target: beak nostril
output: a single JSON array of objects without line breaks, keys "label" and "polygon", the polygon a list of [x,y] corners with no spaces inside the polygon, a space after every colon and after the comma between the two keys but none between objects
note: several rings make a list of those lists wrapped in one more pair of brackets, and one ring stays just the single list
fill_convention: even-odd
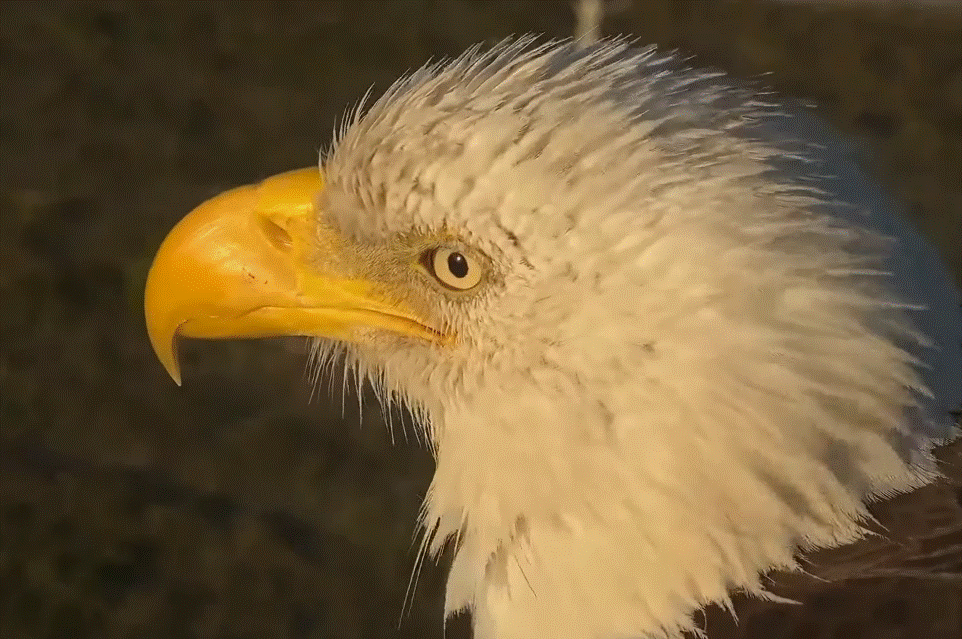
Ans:
[{"label": "beak nostril", "polygon": [[277,248],[282,251],[286,252],[290,251],[292,244],[292,239],[290,233],[284,228],[276,222],[268,218],[264,218],[263,226],[267,239]]}]

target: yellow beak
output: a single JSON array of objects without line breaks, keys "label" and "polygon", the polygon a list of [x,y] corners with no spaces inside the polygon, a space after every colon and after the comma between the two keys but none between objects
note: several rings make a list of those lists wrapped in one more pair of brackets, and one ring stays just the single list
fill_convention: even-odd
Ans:
[{"label": "yellow beak", "polygon": [[317,167],[279,174],[258,184],[232,189],[202,204],[179,222],[164,240],[149,271],[145,293],[145,310],[148,335],[158,357],[176,383],[181,384],[176,338],[249,338],[290,335],[326,337],[350,341],[358,340],[368,328],[380,329],[437,342],[442,341],[441,335],[423,323],[409,310],[377,293],[375,283],[352,275],[343,260],[345,244],[333,230],[318,223],[316,203],[324,183]]}]

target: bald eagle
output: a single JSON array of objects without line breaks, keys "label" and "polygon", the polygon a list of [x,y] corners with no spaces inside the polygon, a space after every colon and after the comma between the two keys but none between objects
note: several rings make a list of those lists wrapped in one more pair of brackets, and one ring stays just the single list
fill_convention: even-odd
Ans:
[{"label": "bald eagle", "polygon": [[436,471],[423,507],[424,551],[437,553],[448,540],[457,545],[446,588],[446,613],[470,609],[476,639],[555,639],[676,638],[695,627],[694,613],[710,603],[727,605],[734,592],[772,598],[765,575],[802,570],[802,553],[852,544],[870,535],[869,503],[932,484],[941,473],[931,451],[955,436],[950,416],[962,396],[962,327],[958,293],[935,253],[859,169],[834,135],[808,112],[771,104],[764,94],[717,73],[687,69],[676,57],[610,40],[588,47],[518,39],[423,68],[397,82],[369,108],[352,111],[319,165],[223,193],[186,216],[162,243],[149,274],[144,298],[150,339],[163,364],[179,384],[175,339],[298,335],[315,337],[319,360],[342,355],[382,396],[399,398],[415,412],[436,457]]}]

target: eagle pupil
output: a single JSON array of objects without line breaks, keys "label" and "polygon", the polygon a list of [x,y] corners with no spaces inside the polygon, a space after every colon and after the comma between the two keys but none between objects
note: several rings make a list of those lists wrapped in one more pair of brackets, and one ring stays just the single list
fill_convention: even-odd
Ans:
[{"label": "eagle pupil", "polygon": [[466,258],[461,254],[453,251],[448,257],[448,267],[451,274],[458,278],[464,278],[468,273],[469,267]]}]

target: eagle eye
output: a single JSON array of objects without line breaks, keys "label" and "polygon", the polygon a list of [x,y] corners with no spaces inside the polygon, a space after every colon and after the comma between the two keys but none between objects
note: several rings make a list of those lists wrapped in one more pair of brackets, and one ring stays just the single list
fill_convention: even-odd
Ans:
[{"label": "eagle eye", "polygon": [[422,264],[431,275],[444,287],[456,291],[466,291],[472,289],[480,282],[482,275],[482,269],[480,264],[465,252],[456,248],[446,247],[438,247],[426,251],[422,257]]}]

